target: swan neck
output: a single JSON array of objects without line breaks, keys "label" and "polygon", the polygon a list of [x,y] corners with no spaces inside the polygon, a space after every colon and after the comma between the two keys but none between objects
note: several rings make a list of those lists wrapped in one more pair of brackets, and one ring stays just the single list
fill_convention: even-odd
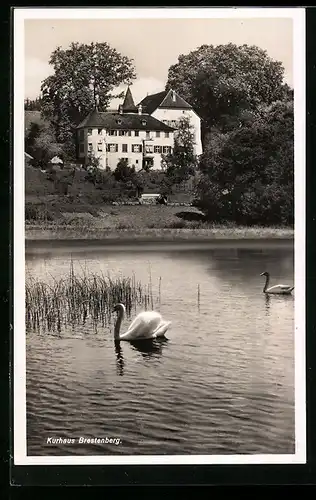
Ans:
[{"label": "swan neck", "polygon": [[266,275],[266,279],[265,284],[263,291],[265,292],[267,290],[270,278],[270,276],[268,275]]},{"label": "swan neck", "polygon": [[120,329],[124,314],[124,313],[123,309],[120,309],[120,310],[117,317],[114,329],[114,338],[115,340],[119,340],[120,338]]}]

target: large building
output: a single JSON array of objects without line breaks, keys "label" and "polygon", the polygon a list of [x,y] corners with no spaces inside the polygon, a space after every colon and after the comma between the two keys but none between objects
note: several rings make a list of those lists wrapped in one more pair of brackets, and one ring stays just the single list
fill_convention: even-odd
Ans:
[{"label": "large building", "polygon": [[147,166],[157,170],[162,169],[162,160],[161,155],[172,151],[178,120],[184,116],[188,116],[194,128],[195,146],[195,151],[198,155],[202,153],[200,126],[200,119],[191,106],[175,92],[171,90],[148,96],[135,106],[130,88],[128,88],[122,105],[120,105],[118,111],[100,112],[96,108],[77,126],[78,150],[79,159],[87,163],[91,154],[99,159],[100,168],[104,169],[108,167],[114,171],[120,159],[127,159],[130,166],[134,166],[137,171]]}]

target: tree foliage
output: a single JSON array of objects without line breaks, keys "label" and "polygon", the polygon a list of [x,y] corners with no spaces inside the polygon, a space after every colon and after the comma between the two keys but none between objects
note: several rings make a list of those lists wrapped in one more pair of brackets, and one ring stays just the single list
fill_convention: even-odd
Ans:
[{"label": "tree foliage", "polygon": [[76,127],[91,110],[98,101],[99,111],[105,111],[111,99],[118,96],[112,94],[113,89],[123,83],[129,84],[136,77],[132,60],[122,55],[107,42],[86,44],[72,43],[68,49],[57,48],[51,55],[49,62],[54,68],[54,74],[46,78],[42,83],[42,104],[41,109],[44,116],[49,119],[55,131],[58,142],[73,145],[68,147],[68,155],[75,156],[74,132]]},{"label": "tree foliage", "polygon": [[54,131],[47,122],[40,125],[34,122],[30,126],[28,134],[25,138],[25,149],[34,159],[36,164],[42,168],[46,168],[51,159],[56,155],[61,156],[63,155],[63,150],[62,145],[57,143],[54,132]]},{"label": "tree foliage", "polygon": [[193,106],[202,119],[203,129],[203,135],[214,127],[224,130],[235,128],[238,123],[241,112],[245,110],[257,110],[260,105],[268,105],[274,102],[291,96],[291,89],[283,83],[284,68],[280,62],[272,60],[265,51],[255,46],[242,45],[238,46],[231,43],[226,45],[203,45],[186,55],[180,55],[177,63],[171,66],[168,73],[167,89],[172,88],[176,91]]},{"label": "tree foliage", "polygon": [[178,184],[189,179],[190,176],[194,174],[197,164],[197,158],[194,151],[194,130],[188,117],[184,117],[179,120],[177,129],[175,133],[174,144],[173,150],[169,153],[165,155],[162,155],[162,159],[166,173],[166,182],[170,184]]},{"label": "tree foliage", "polygon": [[198,198],[197,205],[208,215],[209,219],[216,221],[232,221],[245,224],[293,224],[294,216],[294,146],[293,101],[278,101],[264,108],[253,116],[246,116],[241,126],[234,130],[225,134],[214,134],[200,160],[201,177],[198,186]]}]

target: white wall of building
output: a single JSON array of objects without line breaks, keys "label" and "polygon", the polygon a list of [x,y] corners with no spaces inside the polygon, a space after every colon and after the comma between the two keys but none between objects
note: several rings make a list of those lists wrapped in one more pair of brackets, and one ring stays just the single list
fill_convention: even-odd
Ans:
[{"label": "white wall of building", "polygon": [[[145,156],[152,157],[154,162],[153,169],[157,170],[161,170],[161,154],[155,151],[155,147],[167,148],[166,147],[172,148],[174,143],[174,136],[173,132],[166,133],[162,131],[159,132],[151,131],[147,135],[146,131],[140,131],[138,136],[135,135],[135,131],[131,129],[131,135],[120,136],[118,129],[115,135],[110,135],[110,132],[104,129],[92,128],[92,129],[84,128],[83,141],[80,137],[80,131],[78,132],[79,144],[84,144],[84,150],[79,151],[79,156],[84,162],[84,158],[88,156],[90,152],[100,159],[100,168],[105,169],[107,165],[111,170],[115,170],[120,159],[127,158],[130,166],[134,165],[136,170],[142,169],[143,156],[143,152],[133,152],[133,146],[141,146],[141,150],[145,146],[146,151]],[[123,144],[127,145],[127,151],[123,151]],[[108,151],[108,148],[113,149],[114,147],[118,151]],[[167,150],[162,150],[162,152],[167,153]],[[88,130],[93,132],[88,134]]]},{"label": "white wall of building", "polygon": [[178,109],[168,109],[158,108],[150,115],[163,122],[164,120],[170,121],[174,120],[177,121],[184,117],[188,117],[190,120],[190,122],[194,128],[194,139],[195,143],[194,148],[196,156],[202,154],[201,129],[201,120],[198,116],[193,109],[184,109],[186,110]]}]

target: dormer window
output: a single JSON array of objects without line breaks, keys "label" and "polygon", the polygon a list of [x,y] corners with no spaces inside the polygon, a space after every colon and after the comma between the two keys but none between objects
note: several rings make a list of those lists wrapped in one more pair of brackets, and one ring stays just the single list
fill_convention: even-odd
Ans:
[{"label": "dormer window", "polygon": [[118,119],[117,122],[119,125],[122,124],[122,120],[120,119]]},{"label": "dormer window", "polygon": [[142,122],[141,122],[143,126],[146,126],[147,123],[146,120],[142,120]]}]

